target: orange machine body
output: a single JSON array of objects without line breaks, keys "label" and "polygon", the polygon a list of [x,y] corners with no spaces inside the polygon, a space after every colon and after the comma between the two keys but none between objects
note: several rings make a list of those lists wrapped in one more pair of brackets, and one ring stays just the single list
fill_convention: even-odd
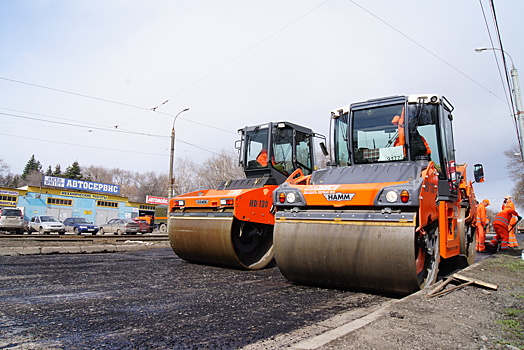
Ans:
[{"label": "orange machine body", "polygon": [[267,185],[259,188],[253,188],[226,190],[209,189],[209,190],[196,191],[181,195],[171,200],[170,207],[178,211],[184,211],[186,207],[194,211],[203,211],[211,213],[231,212],[233,216],[239,220],[263,224],[274,225],[274,213],[271,213],[272,203],[272,193],[277,186],[275,185]]}]

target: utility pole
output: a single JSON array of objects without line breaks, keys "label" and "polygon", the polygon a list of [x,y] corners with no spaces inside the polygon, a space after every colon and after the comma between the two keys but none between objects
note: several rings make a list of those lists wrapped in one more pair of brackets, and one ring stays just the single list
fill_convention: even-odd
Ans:
[{"label": "utility pole", "polygon": [[509,57],[511,61],[512,67],[510,73],[512,78],[513,88],[513,93],[515,102],[516,112],[516,116],[519,137],[520,149],[520,153],[522,161],[524,162],[524,111],[522,103],[521,96],[520,87],[518,79],[518,72],[514,65],[513,61],[509,53],[499,48],[491,48],[482,47],[475,49],[476,52],[480,52],[488,50],[498,50]]},{"label": "utility pole", "polygon": [[518,79],[518,72],[512,63],[511,75],[513,84],[514,92],[513,90],[515,100],[516,110],[517,115],[516,115],[520,137],[520,145],[521,157],[524,162],[524,111],[522,103],[521,96],[520,87]]},{"label": "utility pole", "polygon": [[172,197],[173,199],[174,177],[174,157],[175,135],[175,123],[178,116],[182,113],[189,110],[189,108],[185,108],[176,115],[173,120],[173,124],[171,134],[170,160],[169,169],[169,176],[168,199],[168,213],[167,211],[168,219],[168,226],[169,224],[169,203],[171,199]]}]

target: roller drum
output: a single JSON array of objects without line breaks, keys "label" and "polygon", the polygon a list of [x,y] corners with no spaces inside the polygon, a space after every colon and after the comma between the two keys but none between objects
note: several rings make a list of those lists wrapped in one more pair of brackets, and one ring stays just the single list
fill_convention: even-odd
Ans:
[{"label": "roller drum", "polygon": [[268,265],[273,258],[272,228],[268,225],[244,223],[231,216],[227,217],[192,217],[181,216],[170,218],[169,238],[171,246],[177,256],[187,261],[204,264],[255,270],[260,269]]},{"label": "roller drum", "polygon": [[296,283],[323,286],[344,289],[354,289],[397,294],[408,294],[420,289],[419,278],[417,274],[415,240],[415,226],[407,226],[400,223],[328,222],[277,220],[274,233],[275,249],[275,259],[280,270],[286,278]]}]

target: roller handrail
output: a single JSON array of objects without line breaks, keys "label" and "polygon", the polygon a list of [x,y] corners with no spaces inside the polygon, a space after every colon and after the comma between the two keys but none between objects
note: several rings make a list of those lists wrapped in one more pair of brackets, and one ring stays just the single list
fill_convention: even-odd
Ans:
[{"label": "roller handrail", "polygon": [[294,184],[304,184],[308,185],[310,182],[311,175],[309,175],[305,176],[301,168],[298,168],[287,178],[285,182],[293,185]]}]

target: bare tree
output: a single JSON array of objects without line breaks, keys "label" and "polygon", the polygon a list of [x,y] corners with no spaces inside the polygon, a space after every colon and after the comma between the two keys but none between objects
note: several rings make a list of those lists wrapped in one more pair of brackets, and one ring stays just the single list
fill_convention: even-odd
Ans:
[{"label": "bare tree", "polygon": [[197,176],[202,180],[202,186],[205,188],[216,188],[222,181],[244,178],[246,178],[242,168],[238,164],[238,158],[236,154],[222,150],[219,155],[216,155],[209,158],[199,167]]},{"label": "bare tree", "polygon": [[513,199],[516,205],[520,207],[524,207],[524,164],[520,153],[520,149],[518,145],[514,144],[509,150],[504,151],[504,154],[507,158],[507,162],[506,166],[509,171],[509,177],[514,181],[514,186],[512,190],[513,194]]},{"label": "bare tree", "polygon": [[5,187],[16,187],[20,186],[20,177],[19,175],[15,175],[10,172],[10,168],[1,158],[0,161],[0,186]]},{"label": "bare tree", "polygon": [[96,166],[92,165],[90,166],[84,167],[84,168],[83,172],[85,177],[91,179],[90,181],[96,182],[107,183],[111,183],[113,179],[113,175],[111,170],[107,168],[105,168],[101,166]]},{"label": "bare tree", "polygon": [[40,186],[42,183],[42,179],[43,175],[40,171],[34,170],[27,173],[26,174],[25,178],[21,178],[19,183],[19,187],[28,185],[29,186]]},{"label": "bare tree", "polygon": [[153,196],[166,197],[167,193],[168,181],[168,175],[164,173],[158,173],[151,171],[144,173],[135,173],[136,192],[133,200],[140,202],[145,202],[147,195]]},{"label": "bare tree", "polygon": [[[198,174],[200,165],[186,158],[177,161],[175,170],[174,193],[177,195],[185,194],[186,193],[201,189],[204,189],[204,183]],[[166,186],[165,195],[166,197],[168,190]]]}]

